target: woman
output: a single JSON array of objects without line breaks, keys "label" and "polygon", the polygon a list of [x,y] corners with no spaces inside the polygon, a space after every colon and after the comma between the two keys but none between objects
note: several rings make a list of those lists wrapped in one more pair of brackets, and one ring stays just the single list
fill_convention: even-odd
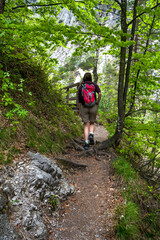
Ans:
[{"label": "woman", "polygon": [[[78,101],[79,113],[81,117],[84,124],[84,138],[85,140],[84,149],[88,151],[89,145],[94,145],[94,132],[95,128],[94,123],[95,123],[98,109],[100,100],[101,100],[101,92],[99,86],[95,83],[92,82],[92,77],[91,73],[88,72],[84,74],[83,81],[81,85],[78,90]],[[87,106],[85,103],[83,95],[83,91],[84,87],[86,89],[89,87],[93,87],[91,88],[94,89],[95,102],[94,100],[92,106]],[[98,102],[96,99],[96,93],[98,93]]]}]

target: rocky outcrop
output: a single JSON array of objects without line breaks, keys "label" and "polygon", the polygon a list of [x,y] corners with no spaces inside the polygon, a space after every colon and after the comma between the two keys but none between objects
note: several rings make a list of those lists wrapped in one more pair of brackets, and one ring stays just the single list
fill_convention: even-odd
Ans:
[{"label": "rocky outcrop", "polygon": [[54,161],[48,158],[37,153],[33,153],[29,152],[27,156],[20,162],[16,164],[16,163],[11,167],[7,167],[1,170],[0,189],[0,226],[1,224],[0,233],[0,240],[9,240],[13,239],[17,240],[21,239],[34,240],[32,239],[46,240],[48,235],[47,227],[45,224],[45,218],[43,215],[43,211],[46,207],[50,205],[51,197],[56,196],[59,202],[67,197],[65,196],[72,194],[74,190],[73,186],[68,185],[64,176],[61,170]]}]

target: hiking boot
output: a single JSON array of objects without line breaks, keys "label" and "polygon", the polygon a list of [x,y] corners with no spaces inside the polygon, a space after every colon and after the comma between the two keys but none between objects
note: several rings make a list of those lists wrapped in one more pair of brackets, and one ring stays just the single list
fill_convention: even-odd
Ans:
[{"label": "hiking boot", "polygon": [[86,150],[90,149],[89,148],[89,143],[85,143],[84,148]]},{"label": "hiking boot", "polygon": [[94,145],[94,135],[93,134],[89,134],[89,137],[90,145]]}]

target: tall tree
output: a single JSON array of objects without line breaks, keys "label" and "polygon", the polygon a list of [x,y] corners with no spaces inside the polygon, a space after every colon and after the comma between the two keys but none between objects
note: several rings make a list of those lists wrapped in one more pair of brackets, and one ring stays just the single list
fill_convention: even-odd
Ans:
[{"label": "tall tree", "polygon": [[[125,119],[129,114],[126,114],[126,110],[127,98],[129,83],[130,79],[131,67],[133,51],[134,42],[133,41],[135,36],[136,26],[136,22],[138,18],[143,16],[143,15],[147,14],[160,6],[160,3],[155,1],[155,5],[153,5],[147,8],[139,8],[141,9],[140,13],[137,13],[137,10],[138,0],[134,0],[134,2],[132,12],[132,20],[128,21],[128,24],[127,21],[127,14],[128,12],[127,7],[127,3],[129,3],[129,1],[125,0],[120,1],[122,2],[116,1],[120,7],[121,11],[121,28],[122,32],[121,37],[120,63],[119,73],[118,94],[118,115],[117,126],[115,132],[115,133],[110,139],[103,142],[99,147],[101,149],[105,148],[112,145],[116,146],[120,143],[122,136],[124,127]],[[130,44],[128,41],[128,47],[127,44],[127,33],[130,33],[131,37],[130,38]],[[148,47],[148,39],[146,44],[145,53]],[[140,69],[138,69],[137,76],[137,80],[140,70]],[[133,102],[132,100],[132,108],[133,108],[135,101]],[[131,31],[129,32],[128,30],[131,25]],[[155,17],[153,17],[153,21],[152,23],[155,21]],[[150,35],[150,31],[149,29],[148,38]],[[153,23],[152,25],[151,23],[151,28],[153,28]],[[135,99],[135,92],[134,94],[134,101]],[[127,56],[128,54],[128,59],[126,60]],[[130,110],[130,114],[131,113],[131,109]],[[153,1],[152,4],[154,4]]]}]

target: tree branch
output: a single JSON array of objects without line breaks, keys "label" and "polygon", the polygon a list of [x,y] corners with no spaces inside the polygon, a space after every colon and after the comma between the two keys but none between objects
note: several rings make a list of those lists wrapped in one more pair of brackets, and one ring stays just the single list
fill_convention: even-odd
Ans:
[{"label": "tree branch", "polygon": [[130,111],[127,113],[126,113],[125,117],[131,116],[132,114],[145,111],[158,112],[160,111],[157,109],[152,109],[154,108],[150,109],[152,108],[147,108],[145,109],[138,109],[134,111]]},{"label": "tree branch", "polygon": [[[128,26],[134,22],[135,20],[141,16],[146,13],[145,11],[141,13],[131,20],[127,25]],[[160,3],[158,3],[158,4],[151,8],[151,10],[152,10],[158,7],[159,5],[160,7]]]},{"label": "tree branch", "polygon": [[117,2],[120,7],[122,7],[121,3],[117,0],[114,1]]},{"label": "tree branch", "polygon": [[160,153],[159,151],[154,157],[154,158],[151,159],[146,163],[140,167],[141,169],[145,167],[151,163],[152,162],[156,160],[156,158]]},{"label": "tree branch", "polygon": [[[127,97],[128,89],[129,82],[130,72],[132,57],[133,49],[133,43],[130,47],[129,45],[129,51],[127,64],[126,73],[125,80],[125,84],[123,96],[124,102],[126,106],[126,101]],[[131,35],[131,39],[129,40],[133,41],[134,39],[135,32],[136,28],[136,21],[134,21],[132,25]],[[138,0],[135,0],[134,4],[133,19],[134,19],[137,13],[136,9],[138,4]]]},{"label": "tree branch", "polygon": [[[47,4],[30,4],[20,5],[12,8],[12,10],[19,9],[17,8],[31,7],[46,7],[53,6],[62,5],[66,3],[60,2],[59,3]],[[83,1],[76,1],[74,2],[80,3],[84,3],[85,5],[85,2]]]},{"label": "tree branch", "polygon": [[[68,33],[72,34],[72,33],[84,35],[97,36],[98,38],[102,37],[103,38],[107,38],[108,36],[103,35],[94,33],[92,32],[86,32],[80,31],[76,31],[70,30],[68,27],[67,32]],[[57,28],[57,31],[65,33],[64,32],[64,30],[59,28],[58,30]]]},{"label": "tree branch", "polygon": [[[129,116],[130,114],[131,112],[132,114],[132,110],[134,106],[135,102],[137,87],[137,83],[139,76],[141,68],[139,68],[137,74],[134,86],[134,92],[132,98],[132,100],[129,111],[128,112],[126,115]],[[149,42],[150,36],[152,32],[152,29],[154,24],[155,18],[155,14],[152,20],[152,25],[151,23],[148,35],[148,38],[146,42],[145,50],[144,51],[143,55],[144,57],[148,49]]]}]

